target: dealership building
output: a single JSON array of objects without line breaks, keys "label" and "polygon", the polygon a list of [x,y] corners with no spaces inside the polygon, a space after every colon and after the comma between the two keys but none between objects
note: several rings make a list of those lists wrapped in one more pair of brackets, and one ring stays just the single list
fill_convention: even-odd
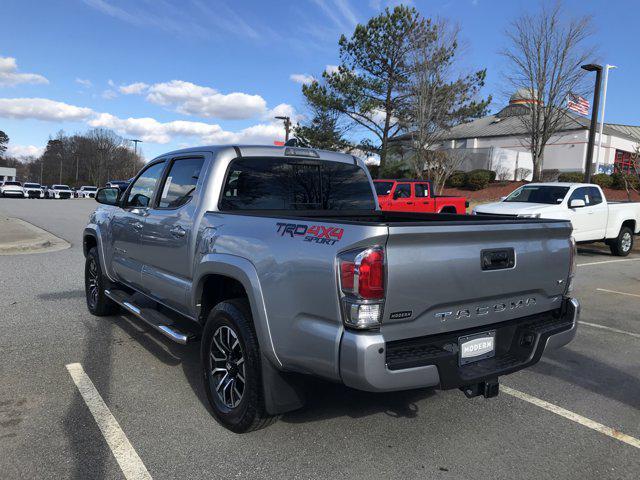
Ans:
[{"label": "dealership building", "polygon": [[0,167],[0,182],[8,181],[12,181],[16,180],[16,168]]},{"label": "dealership building", "polygon": [[[468,160],[461,169],[487,168],[499,172],[507,172],[504,178],[515,179],[518,169],[525,172],[532,169],[531,154],[526,146],[528,130],[521,116],[527,115],[528,104],[532,103],[524,89],[511,96],[509,103],[497,113],[466,123],[455,126],[442,134],[438,149],[465,149],[468,153]],[[567,111],[556,132],[550,139],[545,148],[542,170],[556,170],[562,172],[585,172],[590,119]],[[594,166],[593,171],[604,173],[612,173],[618,171],[629,172],[632,167],[632,156],[640,142],[640,126],[604,123],[601,146],[598,153],[599,135],[597,131],[593,158]],[[393,139],[397,147],[403,145],[410,151],[411,133]],[[530,180],[531,174],[524,177]]]}]

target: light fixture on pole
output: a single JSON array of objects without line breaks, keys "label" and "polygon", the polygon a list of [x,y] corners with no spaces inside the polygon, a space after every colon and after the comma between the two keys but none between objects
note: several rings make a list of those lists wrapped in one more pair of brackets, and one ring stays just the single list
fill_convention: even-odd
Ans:
[{"label": "light fixture on pole", "polygon": [[137,157],[137,145],[138,143],[142,143],[142,140],[136,139],[131,139],[127,140],[134,143],[134,153]]},{"label": "light fixture on pole", "polygon": [[607,94],[608,78],[610,69],[616,68],[618,66],[606,64],[605,67],[605,73],[603,89],[603,97],[602,108],[599,131],[598,142],[598,147],[596,155],[595,173],[599,173],[600,155],[602,143],[603,129],[605,117],[605,111]]},{"label": "light fixture on pole", "polygon": [[597,121],[599,106],[600,94],[602,78],[602,74],[603,66],[596,64],[581,65],[581,68],[587,71],[596,71],[596,76],[591,118],[586,158],[585,172],[584,179],[585,183],[590,183],[591,179],[592,166],[594,145],[595,141],[595,135],[597,127]]},{"label": "light fixture on pole", "polygon": [[281,120],[283,120],[285,129],[285,141],[286,143],[289,139],[291,121],[289,116],[277,116],[274,118]]}]

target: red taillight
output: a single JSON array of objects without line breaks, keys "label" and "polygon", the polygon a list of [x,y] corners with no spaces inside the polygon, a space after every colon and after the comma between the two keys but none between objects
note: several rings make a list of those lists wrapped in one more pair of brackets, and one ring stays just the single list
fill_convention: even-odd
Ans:
[{"label": "red taillight", "polygon": [[342,255],[339,262],[340,280],[340,285],[343,292],[348,294],[352,294],[360,298],[367,300],[376,300],[384,298],[384,253],[381,247],[375,247],[365,250],[348,252]]},{"label": "red taillight", "polygon": [[373,249],[364,253],[358,271],[358,293],[360,297],[367,299],[382,299],[384,296],[384,252],[380,249]]}]

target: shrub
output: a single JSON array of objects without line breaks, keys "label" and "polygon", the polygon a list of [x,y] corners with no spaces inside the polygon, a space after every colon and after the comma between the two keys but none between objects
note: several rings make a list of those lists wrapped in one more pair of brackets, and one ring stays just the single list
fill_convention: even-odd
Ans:
[{"label": "shrub", "polygon": [[480,190],[486,188],[491,181],[492,177],[495,178],[495,173],[487,170],[474,170],[469,172],[465,176],[465,187],[471,190]]},{"label": "shrub", "polygon": [[453,172],[446,182],[446,187],[459,188],[465,186],[466,176],[465,172],[458,170]]},{"label": "shrub", "polygon": [[640,179],[636,176],[631,174],[613,173],[610,177],[612,181],[611,189],[612,188],[620,190],[625,190],[625,177],[630,187],[637,189],[640,188]]},{"label": "shrub", "polygon": [[567,182],[578,183],[583,182],[584,178],[584,174],[579,172],[563,172],[565,173],[561,173],[558,177],[558,181],[563,182]]},{"label": "shrub", "polygon": [[558,178],[560,174],[559,170],[555,169],[546,169],[542,171],[542,181],[545,182],[554,182],[558,181]]},{"label": "shrub", "polygon": [[592,176],[592,183],[599,185],[602,188],[609,188],[613,185],[613,180],[611,176],[607,174],[603,173],[601,173]]},{"label": "shrub", "polygon": [[379,178],[397,179],[401,178],[405,178],[410,176],[410,169],[404,162],[400,161],[390,161],[385,164],[384,168],[379,169]]},{"label": "shrub", "polygon": [[532,170],[527,168],[521,167],[516,169],[516,180],[521,180],[519,181],[526,180],[526,179],[532,172]]}]

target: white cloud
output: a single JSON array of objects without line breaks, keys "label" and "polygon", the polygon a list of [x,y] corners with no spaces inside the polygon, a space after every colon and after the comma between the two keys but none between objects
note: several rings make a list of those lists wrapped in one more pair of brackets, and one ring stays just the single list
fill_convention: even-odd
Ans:
[{"label": "white cloud", "polygon": [[105,89],[101,94],[102,98],[109,100],[114,99],[114,98],[118,97],[118,93],[115,91],[111,89]]},{"label": "white cloud", "polygon": [[338,73],[339,71],[339,66],[335,65],[326,65],[325,70],[326,73],[330,75],[334,73]]},{"label": "white cloud", "polygon": [[226,94],[219,93],[215,89],[194,84],[190,82],[179,80],[173,80],[168,82],[154,84],[149,87],[146,99],[150,102],[159,105],[172,107],[179,113],[209,118],[234,119],[247,119],[264,113],[266,109],[266,102],[260,95],[253,95],[237,92]]},{"label": "white cloud", "polygon": [[353,29],[358,22],[348,1],[349,0],[334,0],[330,2],[326,0],[313,0],[316,4],[323,12],[334,24],[338,29],[345,33],[346,33]]},{"label": "white cloud", "polygon": [[86,88],[90,88],[93,86],[92,82],[88,79],[76,78],[75,81],[77,83],[83,87]]},{"label": "white cloud", "polygon": [[121,85],[118,90],[123,94],[128,95],[137,94],[141,94],[148,89],[149,85],[143,82],[137,82],[127,85]]},{"label": "white cloud", "polygon": [[295,73],[290,75],[289,79],[296,83],[302,84],[304,85],[312,83],[315,79],[313,76],[308,74]]},{"label": "white cloud", "polygon": [[79,107],[60,102],[42,98],[16,98],[6,99],[0,99],[0,117],[20,119],[35,119],[49,121],[75,121],[84,120],[90,117],[94,112],[89,108]]},{"label": "white cloud", "polygon": [[13,86],[24,83],[31,84],[47,84],[49,83],[48,79],[41,75],[30,73],[19,73],[18,70],[16,59],[12,57],[0,57],[0,86]]},{"label": "white cloud", "polygon": [[14,157],[27,157],[31,156],[38,157],[44,152],[44,147],[39,147],[32,145],[25,145],[9,144],[7,148],[7,156]]},{"label": "white cloud", "polygon": [[259,124],[234,132],[225,130],[217,124],[209,124],[204,122],[184,121],[174,121],[162,123],[152,118],[132,118],[122,119],[107,113],[101,113],[88,122],[90,126],[97,127],[110,128],[123,135],[135,136],[146,142],[165,144],[170,142],[176,137],[194,137],[206,144],[227,144],[238,143],[261,144],[273,144],[273,140],[282,140],[284,133],[282,125],[272,124]]}]

